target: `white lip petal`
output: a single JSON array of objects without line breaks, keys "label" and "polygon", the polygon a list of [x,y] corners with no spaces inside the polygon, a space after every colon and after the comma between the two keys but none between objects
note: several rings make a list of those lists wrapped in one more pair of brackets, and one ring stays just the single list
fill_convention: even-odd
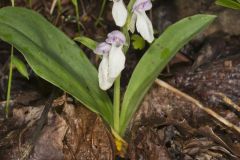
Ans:
[{"label": "white lip petal", "polygon": [[137,16],[136,26],[137,30],[145,40],[146,40],[150,43],[154,40],[153,29],[153,28],[152,24],[150,20],[146,14],[145,12],[135,12]]},{"label": "white lip petal", "polygon": [[127,18],[128,13],[123,1],[124,0],[115,0],[114,2],[113,0],[113,5],[112,12],[113,18],[116,24],[116,25],[121,27],[124,26],[125,23]]},{"label": "white lip petal", "polygon": [[109,77],[109,72],[108,74],[109,66],[109,59],[107,55],[105,56],[103,56],[103,58],[99,66],[98,73],[99,82],[99,86],[102,90],[106,90],[110,88],[113,84],[115,79]]},{"label": "white lip petal", "polygon": [[122,46],[118,47],[113,45],[110,51],[109,56],[109,77],[112,78],[117,78],[117,77],[125,67],[125,56],[122,50]]}]

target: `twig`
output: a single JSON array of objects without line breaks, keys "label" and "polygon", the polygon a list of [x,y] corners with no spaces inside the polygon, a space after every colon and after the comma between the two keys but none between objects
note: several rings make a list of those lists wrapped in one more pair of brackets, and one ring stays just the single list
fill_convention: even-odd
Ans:
[{"label": "twig", "polygon": [[214,95],[218,95],[218,96],[222,97],[223,101],[228,105],[232,107],[238,111],[239,113],[240,111],[240,106],[239,106],[232,101],[232,100],[222,93],[218,92],[213,92]]},{"label": "twig", "polygon": [[50,11],[51,16],[53,12],[55,7],[56,7],[57,1],[59,0],[53,0]]},{"label": "twig", "polygon": [[156,84],[169,90],[183,97],[189,101],[193,103],[198,107],[203,110],[208,114],[210,115],[222,123],[226,126],[235,130],[240,134],[240,127],[237,126],[233,124],[227,120],[222,117],[218,114],[212,110],[203,106],[199,101],[193,98],[186,94],[175,88],[163,81],[159,79],[156,79],[155,82]]}]

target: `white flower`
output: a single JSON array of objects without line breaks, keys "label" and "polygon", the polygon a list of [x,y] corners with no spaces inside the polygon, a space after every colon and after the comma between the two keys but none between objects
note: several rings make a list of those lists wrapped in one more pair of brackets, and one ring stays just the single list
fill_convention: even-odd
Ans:
[{"label": "white flower", "polygon": [[[145,40],[147,40],[150,44],[154,39],[154,33],[152,24],[145,11],[149,10],[153,7],[152,6],[151,0],[136,0],[136,1],[133,7],[133,11],[132,22],[130,23],[134,24],[136,21],[136,26],[137,30]],[[134,27],[131,27],[131,31],[134,31],[133,28]]]},{"label": "white flower", "polygon": [[125,36],[119,31],[114,31],[108,34],[108,38],[106,40],[107,43],[111,44],[111,49],[109,53],[109,77],[113,78],[117,78],[117,77],[125,67],[125,56],[122,50],[122,48],[126,41]]},{"label": "white flower", "polygon": [[126,40],[125,41],[125,36],[119,31],[114,31],[110,33],[109,32],[106,42],[100,43],[95,50],[94,53],[98,54],[103,56],[98,71],[99,85],[102,90],[106,90],[110,88],[113,84],[116,78],[120,75],[121,71],[125,68],[125,56],[122,50],[122,48]]},{"label": "white flower", "polygon": [[110,78],[109,75],[108,71],[109,65],[109,52],[112,46],[104,42],[98,45],[94,52],[95,53],[99,55],[102,55],[102,60],[99,65],[98,72],[99,85],[102,90],[106,90],[110,88],[113,84],[114,82],[114,78]]},{"label": "white flower", "polygon": [[124,26],[124,25],[126,22],[127,17],[128,13],[124,3],[123,0],[113,0],[113,5],[112,12],[113,18],[116,24],[116,25],[121,27]]}]

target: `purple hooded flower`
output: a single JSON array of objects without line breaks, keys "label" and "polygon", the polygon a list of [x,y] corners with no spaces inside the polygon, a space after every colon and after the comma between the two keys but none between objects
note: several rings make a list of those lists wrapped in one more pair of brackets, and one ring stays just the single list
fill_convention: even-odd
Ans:
[{"label": "purple hooded flower", "polygon": [[98,71],[99,85],[102,90],[106,90],[110,88],[113,84],[116,78],[118,77],[125,66],[125,56],[122,50],[123,45],[124,45],[126,40],[124,35],[119,31],[116,30],[108,34],[108,37],[105,42],[99,44],[94,51],[94,53],[98,54],[103,56],[101,63],[100,63]]},{"label": "purple hooded flower", "polygon": [[152,7],[152,5],[151,0],[137,0],[134,5],[133,7],[133,11],[146,11],[151,9]]},{"label": "purple hooded flower", "polygon": [[95,54],[102,55],[106,55],[107,54],[108,55],[111,48],[111,45],[105,42],[103,42],[99,44],[98,45],[94,51]]},{"label": "purple hooded flower", "polygon": [[113,45],[120,46],[124,45],[126,41],[126,39],[122,32],[121,32],[117,30],[115,30],[108,34],[108,36],[106,40],[106,42]]}]

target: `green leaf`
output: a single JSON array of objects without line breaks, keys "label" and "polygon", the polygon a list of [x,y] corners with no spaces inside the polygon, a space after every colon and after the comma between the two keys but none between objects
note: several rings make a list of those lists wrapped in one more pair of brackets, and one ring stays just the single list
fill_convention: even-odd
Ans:
[{"label": "green leaf", "polygon": [[21,74],[22,75],[28,79],[29,79],[29,78],[26,66],[25,65],[22,61],[15,56],[13,56],[12,59],[11,59],[14,66],[14,67],[18,68],[17,69]]},{"label": "green leaf", "polygon": [[96,48],[98,43],[95,41],[89,38],[84,36],[82,36],[74,38],[74,40],[81,43],[88,48],[94,51]]},{"label": "green leaf", "polygon": [[120,118],[120,128],[121,130],[119,134],[123,136],[130,121],[133,115],[138,108],[144,96],[160,73],[177,52],[180,49],[188,42],[198,33],[207,27],[216,17],[212,15],[196,15],[189,17],[183,19],[167,28],[165,32],[157,39],[155,41],[151,46],[146,52],[136,67],[132,75],[126,91],[124,96]]},{"label": "green leaf", "polygon": [[240,2],[239,1],[229,0],[217,0],[216,3],[217,4],[228,8],[235,9],[240,9]]},{"label": "green leaf", "polygon": [[145,40],[140,36],[136,34],[135,34],[133,35],[132,35],[131,39],[133,40],[132,44],[135,50],[136,49],[142,50],[145,46]]},{"label": "green leaf", "polygon": [[94,112],[99,114],[110,124],[112,124],[112,104],[107,94],[100,89],[98,83],[97,71],[93,65],[90,62],[84,53],[75,42],[70,39],[62,32],[55,27],[39,14],[33,11],[27,9],[15,7],[8,7],[0,9],[0,39],[1,39],[11,44],[24,55],[25,58],[33,70],[39,76],[60,88],[67,92],[84,104],[87,107]]}]

